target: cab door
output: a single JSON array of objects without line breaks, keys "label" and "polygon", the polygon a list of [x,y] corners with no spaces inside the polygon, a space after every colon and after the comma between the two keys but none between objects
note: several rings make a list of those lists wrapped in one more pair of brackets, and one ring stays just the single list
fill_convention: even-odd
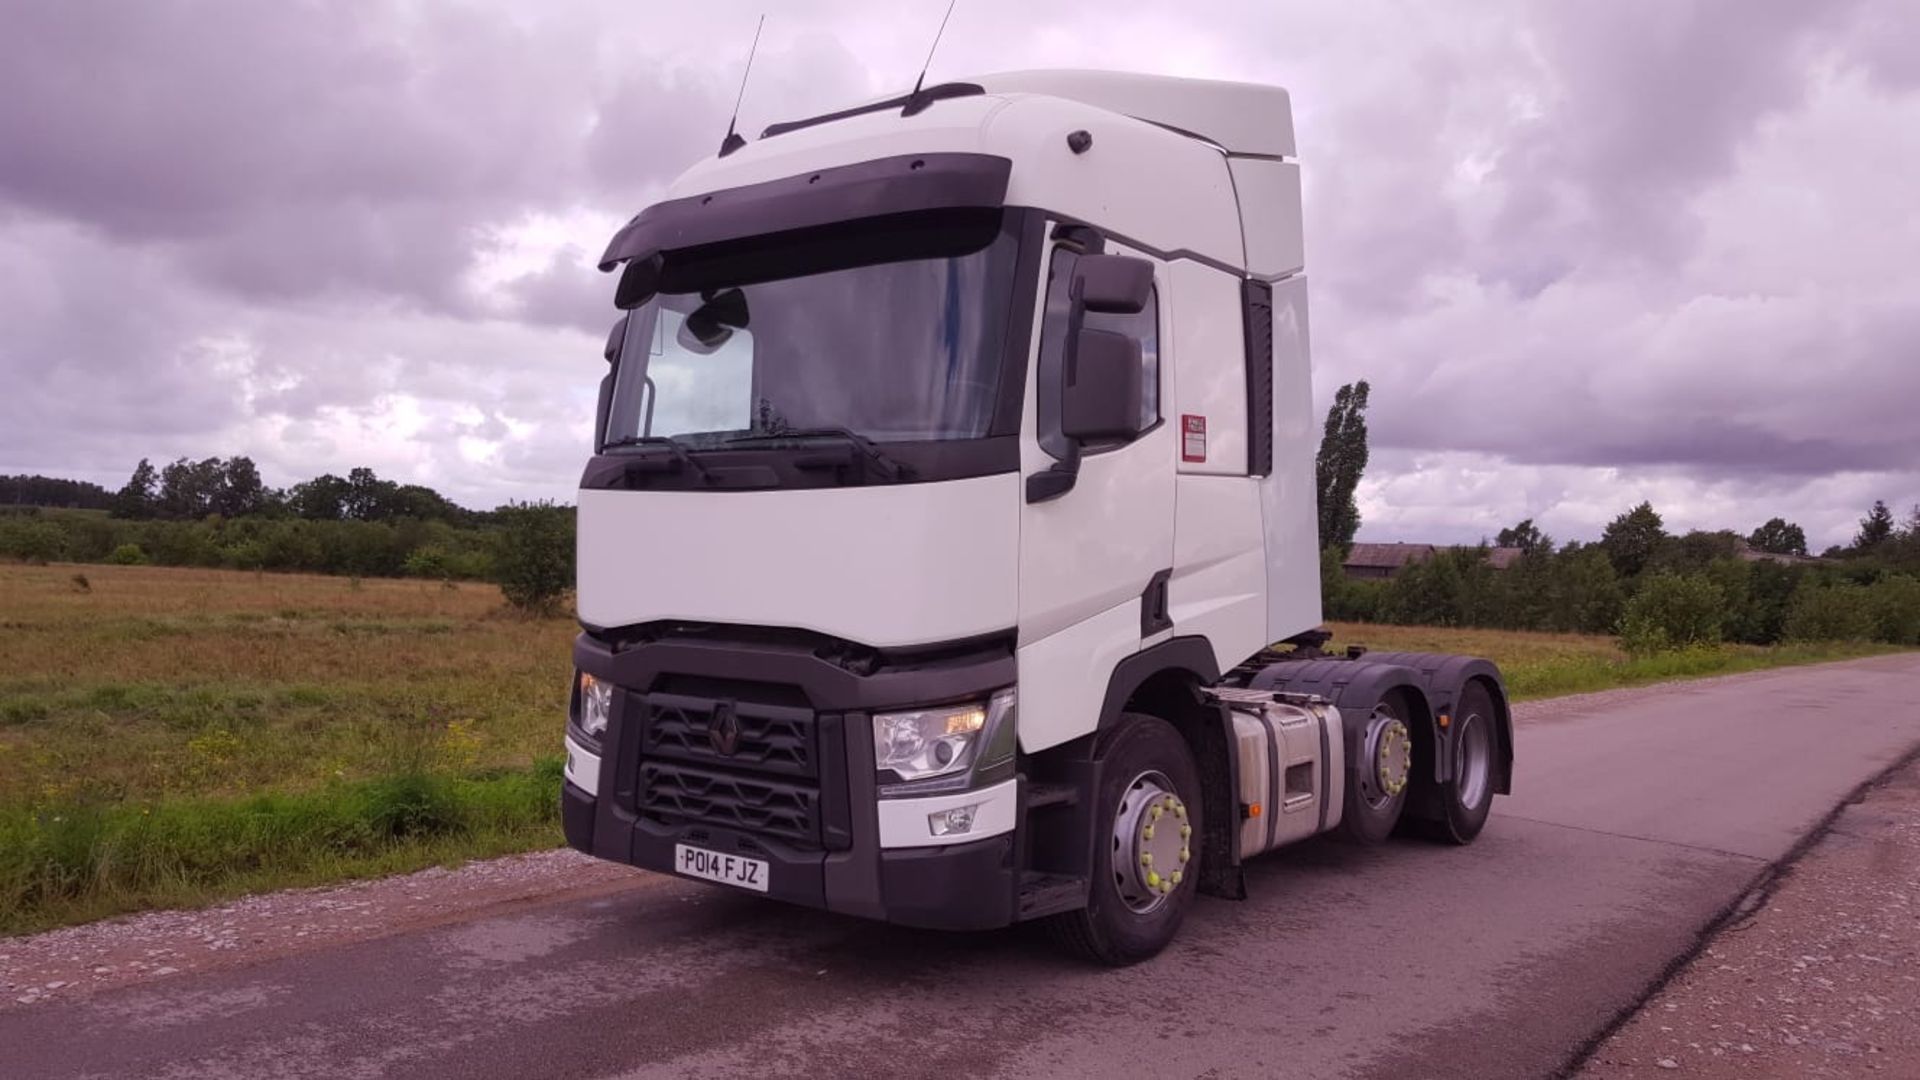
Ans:
[{"label": "cab door", "polygon": [[[1022,429],[1022,467],[1028,480],[1021,517],[1018,645],[1019,719],[1022,747],[1030,753],[1094,731],[1114,665],[1141,648],[1144,637],[1165,636],[1152,618],[1143,618],[1143,598],[1153,590],[1162,598],[1173,557],[1176,433],[1161,412],[1174,399],[1162,350],[1172,338],[1168,324],[1171,277],[1165,264],[1151,258],[1154,290],[1139,314],[1082,313],[1085,327],[1123,334],[1139,342],[1142,373],[1139,419],[1129,436],[1076,445],[1062,433],[1062,371],[1073,306],[1071,288],[1077,262],[1089,254],[1143,255],[1082,235],[1054,243],[1046,255]],[[1050,495],[1031,479],[1076,456],[1079,464],[1069,489]]]}]

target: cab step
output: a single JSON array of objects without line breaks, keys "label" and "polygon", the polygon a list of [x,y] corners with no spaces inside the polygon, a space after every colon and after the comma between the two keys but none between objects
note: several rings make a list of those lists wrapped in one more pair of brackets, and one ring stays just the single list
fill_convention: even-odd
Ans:
[{"label": "cab step", "polygon": [[1076,804],[1079,800],[1079,788],[1075,785],[1063,783],[1030,783],[1026,790],[1026,805],[1029,810],[1055,806]]},{"label": "cab step", "polygon": [[1018,899],[1018,918],[1025,920],[1077,909],[1085,906],[1089,882],[1083,877],[1033,872],[1025,872],[1021,877]]}]

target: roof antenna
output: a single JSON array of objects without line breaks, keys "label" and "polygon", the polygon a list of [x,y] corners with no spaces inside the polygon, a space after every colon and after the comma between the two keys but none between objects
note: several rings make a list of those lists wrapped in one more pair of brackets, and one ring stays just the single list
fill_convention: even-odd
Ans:
[{"label": "roof antenna", "polygon": [[728,131],[722,142],[718,156],[725,157],[746,145],[746,139],[736,132],[738,113],[743,100],[754,57],[757,52],[757,44],[764,25],[765,16],[762,12],[759,21],[747,60]]},{"label": "roof antenna", "polygon": [[949,4],[920,73],[903,109],[902,116],[914,116],[932,104],[934,99],[930,96],[923,94],[922,89],[926,73],[956,4],[958,0],[949,0]]}]

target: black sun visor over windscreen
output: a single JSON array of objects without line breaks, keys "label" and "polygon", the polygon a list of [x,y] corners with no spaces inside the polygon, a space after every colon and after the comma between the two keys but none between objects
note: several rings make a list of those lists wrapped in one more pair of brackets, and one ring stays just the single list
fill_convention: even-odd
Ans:
[{"label": "black sun visor over windscreen", "polygon": [[626,260],[649,257],[661,252],[872,217],[931,210],[1003,207],[1012,163],[1007,158],[969,153],[931,153],[889,157],[663,202],[645,209],[615,234],[598,266],[608,272]]}]

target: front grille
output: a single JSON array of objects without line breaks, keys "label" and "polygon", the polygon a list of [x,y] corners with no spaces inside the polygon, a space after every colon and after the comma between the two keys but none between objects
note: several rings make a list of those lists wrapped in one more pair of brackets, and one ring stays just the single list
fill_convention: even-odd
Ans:
[{"label": "front grille", "polygon": [[807,846],[819,846],[818,788],[697,768],[661,761],[642,761],[639,808],[643,816],[670,823],[699,822],[787,840]]},{"label": "front grille", "polygon": [[[649,757],[667,757],[726,768],[801,777],[818,777],[813,713],[806,709],[656,692],[644,698],[647,717],[642,752]],[[725,729],[725,737],[716,739],[716,728]]]},{"label": "front grille", "polygon": [[642,818],[665,826],[715,826],[811,849],[844,849],[851,841],[844,786],[834,787],[834,797],[823,800],[823,782],[843,786],[845,781],[822,763],[844,755],[839,717],[823,718],[765,684],[681,680],[673,689],[628,695],[624,722],[639,724],[639,758],[634,807]]}]

